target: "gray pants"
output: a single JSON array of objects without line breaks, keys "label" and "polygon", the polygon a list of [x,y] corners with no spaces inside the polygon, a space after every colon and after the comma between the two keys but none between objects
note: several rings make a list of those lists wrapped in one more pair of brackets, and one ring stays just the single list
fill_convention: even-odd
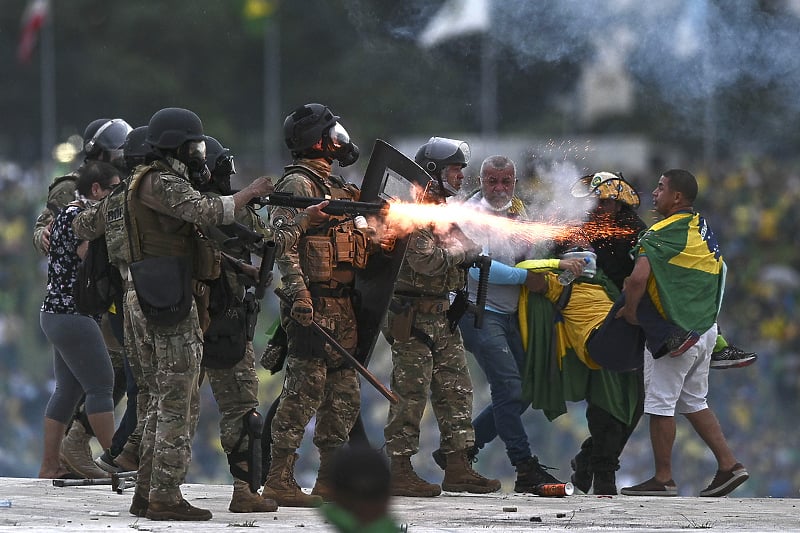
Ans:
[{"label": "gray pants", "polygon": [[55,388],[46,407],[45,417],[67,424],[70,420],[81,397],[85,392],[85,409],[87,414],[113,412],[114,404],[112,396],[114,376],[112,364],[99,326],[93,318],[84,315],[70,314],[59,314],[40,312],[40,325],[47,338],[54,345],[54,366]]}]

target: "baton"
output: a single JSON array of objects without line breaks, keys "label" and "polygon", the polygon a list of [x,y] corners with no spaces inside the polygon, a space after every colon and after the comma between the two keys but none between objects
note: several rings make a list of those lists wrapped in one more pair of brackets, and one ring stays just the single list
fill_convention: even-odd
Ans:
[{"label": "baton", "polygon": [[[323,328],[316,322],[312,320],[310,325],[315,333],[320,335],[341,355],[345,358],[356,371],[360,374],[389,401],[393,404],[397,404],[399,400],[395,394],[382,383],[346,349],[340,344]],[[291,298],[280,288],[276,288],[274,291],[281,301],[291,307],[292,302]]]}]

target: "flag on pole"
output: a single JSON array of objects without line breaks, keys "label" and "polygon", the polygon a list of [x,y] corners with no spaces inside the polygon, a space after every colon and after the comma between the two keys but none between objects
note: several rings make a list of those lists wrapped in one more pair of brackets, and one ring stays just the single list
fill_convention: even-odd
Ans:
[{"label": "flag on pole", "polygon": [[430,21],[418,38],[419,45],[426,48],[432,47],[445,40],[466,34],[486,32],[490,27],[489,6],[489,0],[447,0]]},{"label": "flag on pole", "polygon": [[20,63],[27,64],[30,60],[37,41],[39,32],[44,24],[49,12],[49,0],[30,0],[22,18],[21,25],[21,32],[17,52],[17,58]]}]

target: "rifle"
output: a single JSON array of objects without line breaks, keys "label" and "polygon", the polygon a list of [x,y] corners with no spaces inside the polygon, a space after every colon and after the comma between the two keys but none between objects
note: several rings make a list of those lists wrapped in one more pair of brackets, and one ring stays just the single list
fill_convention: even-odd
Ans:
[{"label": "rifle", "polygon": [[327,200],[329,203],[322,211],[330,215],[338,216],[347,215],[365,215],[369,214],[380,215],[384,214],[389,208],[389,203],[384,200],[376,203],[345,200],[335,200],[324,198],[297,196],[292,193],[276,192],[272,192],[266,197],[260,198],[259,202],[263,205],[268,205],[303,209]]},{"label": "rifle", "polygon": [[[313,320],[310,325],[314,332],[323,337],[325,341],[331,345],[337,352],[345,358],[356,371],[360,374],[388,400],[393,404],[397,404],[399,400],[396,395],[377,379],[377,377],[373,374],[340,344],[321,326]],[[287,305],[292,306],[292,299],[280,288],[276,288],[274,291],[281,301]]]},{"label": "rifle", "polygon": [[251,341],[254,338],[257,319],[261,308],[261,302],[265,296],[267,286],[272,281],[272,271],[274,266],[277,250],[275,241],[269,240],[264,242],[262,249],[262,257],[259,269],[258,279],[253,293],[246,292],[244,301],[246,312],[246,329],[247,339]]}]

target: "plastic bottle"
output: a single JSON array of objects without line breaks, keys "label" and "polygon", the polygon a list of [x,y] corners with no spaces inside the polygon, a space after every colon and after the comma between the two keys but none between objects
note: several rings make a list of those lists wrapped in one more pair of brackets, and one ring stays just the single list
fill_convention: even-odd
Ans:
[{"label": "plastic bottle", "polygon": [[[569,270],[565,270],[558,275],[557,279],[560,284],[565,286],[570,284],[578,277],[574,273]],[[584,264],[587,265],[592,261],[589,257],[584,257],[583,260]]]},{"label": "plastic bottle", "polygon": [[12,500],[8,499],[0,499],[0,508],[8,508],[12,507]]}]

